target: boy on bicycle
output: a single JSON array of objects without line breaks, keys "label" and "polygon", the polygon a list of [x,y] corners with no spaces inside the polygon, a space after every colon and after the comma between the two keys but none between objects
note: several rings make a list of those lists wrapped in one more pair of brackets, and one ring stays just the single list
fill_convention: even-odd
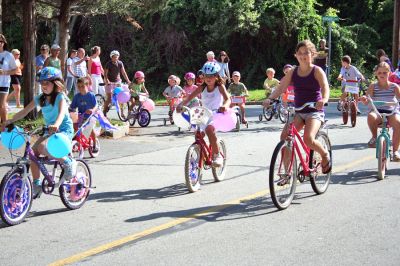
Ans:
[{"label": "boy on bicycle", "polygon": [[177,83],[181,81],[180,80],[177,76],[173,75],[169,75],[168,82],[169,86],[164,90],[163,94],[166,99],[168,103],[170,108],[169,115],[172,116],[172,113],[175,107],[174,105],[176,105],[179,103],[172,100],[175,98],[181,98],[184,92],[182,88]]},{"label": "boy on bicycle", "polygon": [[273,68],[268,68],[266,71],[267,78],[265,80],[263,86],[266,91],[265,92],[266,97],[268,97],[279,84],[280,82],[275,77],[274,79],[275,71]]},{"label": "boy on bicycle", "polygon": [[[95,95],[91,92],[89,92],[89,79],[85,77],[77,79],[77,87],[79,91],[74,97],[70,106],[69,109],[72,112],[76,111],[76,108],[78,108],[78,113],[84,116],[82,118],[86,118],[97,111],[98,107]],[[96,136],[93,130],[91,132],[91,136],[94,140],[93,145],[93,151],[94,153],[98,152],[98,148],[96,146]],[[79,125],[78,127],[79,120],[78,123],[74,123],[74,128],[77,132]]]},{"label": "boy on bicycle", "polygon": [[[350,56],[347,55],[342,57],[341,61],[342,67],[339,75],[337,79],[342,82],[342,94],[339,101],[338,105],[342,106],[343,102],[345,101],[347,96],[346,87],[350,87],[350,86],[354,88],[357,87],[358,89],[358,81],[364,81],[365,79],[363,75],[360,72],[355,66],[351,65],[351,60]],[[358,91],[356,93],[352,93],[353,96],[356,102],[357,110],[357,114],[360,114],[360,111],[358,109],[358,96],[359,98]]]},{"label": "boy on bicycle", "polygon": [[[241,75],[239,71],[234,71],[232,75],[233,83],[230,84],[228,88],[228,92],[233,96],[248,96],[248,91],[246,87],[243,83],[240,82]],[[232,103],[231,106],[238,105],[241,111],[242,115],[242,119],[241,123],[246,124],[247,122],[245,118],[245,103],[243,102],[241,103]]]}]

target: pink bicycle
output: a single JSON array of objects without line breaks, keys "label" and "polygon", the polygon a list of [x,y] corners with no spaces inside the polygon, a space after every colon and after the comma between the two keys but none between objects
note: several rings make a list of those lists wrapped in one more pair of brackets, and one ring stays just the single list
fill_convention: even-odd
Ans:
[{"label": "pink bicycle", "polygon": [[[289,107],[288,110],[289,115],[287,124],[288,136],[286,139],[279,142],[274,151],[271,161],[269,173],[269,184],[271,197],[274,204],[280,210],[285,209],[290,206],[296,190],[297,180],[302,183],[308,178],[315,193],[320,194],[324,193],[327,189],[330,182],[331,172],[323,174],[322,169],[321,156],[317,153],[307,147],[294,125],[294,117],[295,111],[299,111],[308,106],[313,107],[315,103],[307,103],[299,108]],[[332,153],[331,144],[327,133],[320,130],[317,134],[316,138],[329,153],[332,163]],[[320,129],[324,129],[324,123]],[[297,164],[298,159],[300,159],[300,163]]]}]

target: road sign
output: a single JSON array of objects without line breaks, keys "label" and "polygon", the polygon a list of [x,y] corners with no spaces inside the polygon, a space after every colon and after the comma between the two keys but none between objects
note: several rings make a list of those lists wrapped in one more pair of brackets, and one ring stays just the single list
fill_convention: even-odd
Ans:
[{"label": "road sign", "polygon": [[323,16],[322,18],[323,22],[330,22],[339,21],[339,17],[333,16]]}]

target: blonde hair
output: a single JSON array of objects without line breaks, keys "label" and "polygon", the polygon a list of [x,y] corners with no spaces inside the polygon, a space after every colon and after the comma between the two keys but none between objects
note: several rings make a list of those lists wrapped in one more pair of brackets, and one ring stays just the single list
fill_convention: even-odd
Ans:
[{"label": "blonde hair", "polygon": [[385,62],[382,62],[378,64],[375,68],[375,72],[377,72],[379,68],[383,68],[387,70],[389,73],[391,70],[389,64]]},{"label": "blonde hair", "polygon": [[13,55],[18,54],[20,54],[20,51],[17,49],[13,49],[11,52]]},{"label": "blonde hair", "polygon": [[300,48],[305,47],[314,55],[312,56],[315,56],[317,52],[315,45],[309,40],[305,40],[300,42],[299,42],[296,47],[295,52],[297,53]]},{"label": "blonde hair", "polygon": [[266,71],[266,73],[276,73],[276,71],[272,68],[268,68]]}]

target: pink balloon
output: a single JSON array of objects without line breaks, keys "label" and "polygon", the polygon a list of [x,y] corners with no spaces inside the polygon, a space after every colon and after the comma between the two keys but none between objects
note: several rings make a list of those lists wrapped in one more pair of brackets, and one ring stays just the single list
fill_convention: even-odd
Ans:
[{"label": "pink balloon", "polygon": [[152,101],[149,97],[147,100],[142,103],[144,108],[148,110],[150,112],[154,110],[155,109],[155,105],[154,101]]},{"label": "pink balloon", "polygon": [[119,103],[125,103],[129,101],[131,96],[129,92],[125,91],[123,91],[117,94],[117,99]]},{"label": "pink balloon", "polygon": [[236,115],[233,109],[228,109],[226,112],[222,113],[215,113],[213,116],[213,124],[214,128],[218,131],[224,132],[228,132],[235,128],[236,126],[236,122],[237,120]]}]

